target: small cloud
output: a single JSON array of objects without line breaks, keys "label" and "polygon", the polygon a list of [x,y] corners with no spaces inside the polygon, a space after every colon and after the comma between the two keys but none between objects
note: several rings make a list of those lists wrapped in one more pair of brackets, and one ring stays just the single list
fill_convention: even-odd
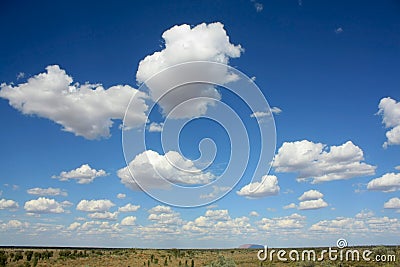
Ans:
[{"label": "small cloud", "polygon": [[253,217],[257,217],[260,215],[255,211],[251,211],[249,215]]},{"label": "small cloud", "polygon": [[252,0],[250,1],[254,4],[254,8],[255,8],[257,13],[263,11],[264,6],[263,5],[263,4],[256,1],[257,0]]},{"label": "small cloud", "polygon": [[19,72],[16,77],[17,79],[18,80],[23,79],[25,77],[25,73],[23,72]]},{"label": "small cloud", "polygon": [[164,124],[162,123],[158,123],[152,122],[149,126],[148,130],[150,131],[148,132],[162,132],[162,131]]},{"label": "small cloud", "polygon": [[400,165],[398,166],[396,166],[395,169],[400,171]]},{"label": "small cloud", "polygon": [[117,198],[120,199],[124,199],[126,196],[126,194],[120,193],[118,195],[117,193]]},{"label": "small cloud", "polygon": [[344,31],[342,27],[339,27],[335,29],[335,33],[338,34],[342,33]]},{"label": "small cloud", "polygon": [[256,76],[252,76],[250,79],[254,82],[256,81]]},{"label": "small cloud", "polygon": [[291,203],[283,207],[283,209],[294,209],[298,206],[294,203]]}]

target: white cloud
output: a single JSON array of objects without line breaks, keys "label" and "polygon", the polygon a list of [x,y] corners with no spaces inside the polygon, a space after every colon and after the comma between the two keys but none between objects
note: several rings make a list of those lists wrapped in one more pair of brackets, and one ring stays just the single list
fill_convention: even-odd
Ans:
[{"label": "white cloud", "polygon": [[392,192],[400,190],[400,173],[387,173],[382,176],[378,178],[376,178],[370,181],[367,185],[367,189],[370,190],[380,191],[387,192]]},{"label": "white cloud", "polygon": [[378,114],[382,116],[385,127],[390,130],[386,132],[387,141],[383,145],[384,149],[385,148],[390,145],[400,145],[400,103],[389,97],[380,99],[379,108]]},{"label": "white cloud", "polygon": [[282,111],[280,108],[276,107],[272,107],[271,109],[270,107],[270,111],[257,111],[251,114],[250,117],[253,118],[258,118],[256,119],[261,120],[266,117],[269,117],[273,114],[279,115]]},{"label": "white cloud", "polygon": [[212,192],[211,192],[207,194],[201,194],[200,197],[202,199],[213,199],[222,192],[226,192],[232,188],[230,187],[224,187],[216,186],[212,186]]},{"label": "white cloud", "polygon": [[299,204],[298,210],[304,210],[317,209],[324,208],[328,206],[328,202],[327,204],[322,198],[318,199],[302,201]]},{"label": "white cloud", "polygon": [[153,122],[149,125],[149,132],[162,132],[163,127],[163,123],[159,123]]},{"label": "white cloud", "polygon": [[255,211],[251,211],[249,215],[253,217],[257,217],[260,215]]},{"label": "white cloud", "polygon": [[24,208],[27,212],[32,213],[64,213],[65,211],[62,204],[53,199],[46,198],[42,197],[39,197],[38,199],[25,202]]},{"label": "white cloud", "polygon": [[387,209],[400,209],[400,198],[396,197],[389,199],[388,201],[384,203],[384,208]]},{"label": "white cloud", "polygon": [[99,170],[93,169],[87,164],[83,164],[83,165],[73,170],[69,171],[63,171],[57,176],[52,176],[52,178],[59,179],[60,181],[77,180],[77,183],[82,184],[87,184],[93,182],[95,178],[102,177],[109,175],[102,169]]},{"label": "white cloud", "polygon": [[[236,58],[240,56],[242,49],[239,44],[236,46],[230,43],[229,38],[222,23],[217,22],[208,24],[203,23],[191,28],[190,24],[177,25],[169,29],[161,35],[164,40],[165,48],[146,57],[140,62],[136,76],[138,82],[142,83],[157,73],[171,66],[185,62],[196,61],[209,61],[228,64],[230,58]],[[220,84],[223,84],[230,81],[235,78],[226,70],[228,69],[217,71],[205,68],[199,65],[192,69],[186,69],[187,73],[182,74],[182,72],[172,73],[163,79],[159,77],[146,84],[150,91],[150,95],[153,101],[158,102],[164,115],[168,114],[174,107],[196,97],[208,97],[208,99],[203,98],[186,104],[180,105],[180,109],[173,114],[170,118],[189,118],[204,115],[208,107],[214,105],[214,100],[219,100],[221,96],[215,87],[203,84],[193,84],[169,91],[173,87],[181,83],[182,79],[186,79],[194,74],[203,74],[207,77],[215,77]],[[164,95],[168,90],[170,94]]]},{"label": "white cloud", "polygon": [[228,210],[207,210],[205,214],[205,217],[210,218],[214,220],[229,220],[230,218],[229,213],[228,215]]},{"label": "white cloud", "polygon": [[131,226],[135,225],[136,219],[136,217],[132,216],[129,216],[125,217],[125,218],[121,220],[121,225],[126,226]]},{"label": "white cloud", "polygon": [[16,77],[18,81],[19,80],[25,78],[25,73],[23,72],[19,72]]},{"label": "white cloud", "polygon": [[37,188],[32,188],[27,190],[27,193],[32,195],[47,196],[56,196],[60,195],[63,196],[67,196],[67,192],[64,191],[59,188],[51,188],[53,187],[45,188],[41,188],[35,187]]},{"label": "white cloud", "polygon": [[179,214],[173,210],[168,206],[159,205],[150,209],[148,212],[149,213],[148,220],[155,222],[156,224],[167,225],[177,225],[182,223],[183,222]]},{"label": "white cloud", "polygon": [[288,216],[271,218],[263,218],[259,221],[257,223],[258,227],[262,230],[273,233],[277,231],[281,232],[283,230],[287,231],[291,231],[304,228],[305,224],[306,217],[300,215],[296,213],[293,214]]},{"label": "white cloud", "polygon": [[338,34],[342,33],[344,31],[342,27],[339,27],[335,29],[335,33]]},{"label": "white cloud", "polygon": [[254,7],[255,8],[257,13],[263,11],[264,7],[263,4],[254,0],[251,0],[252,3],[253,1]]},{"label": "white cloud", "polygon": [[262,177],[262,181],[260,182],[255,182],[248,184],[243,187],[238,191],[237,192],[238,195],[243,196],[250,198],[257,198],[269,196],[276,195],[279,193],[280,189],[277,177],[273,175],[266,175]]},{"label": "white cloud", "polygon": [[29,227],[29,223],[25,222],[22,222],[18,220],[12,219],[14,220],[10,220],[6,223],[0,224],[0,228],[3,229],[18,229],[25,228]]},{"label": "white cloud", "polygon": [[[149,188],[160,188],[165,189],[170,187],[169,181],[173,183],[184,184],[188,185],[195,184],[206,184],[212,181],[215,177],[211,172],[203,172],[195,167],[192,161],[184,159],[178,152],[172,151],[167,152],[165,155],[161,155],[156,152],[151,150],[148,150],[136,156],[129,164],[130,170],[135,178],[139,180],[142,187]],[[129,188],[135,190],[139,189],[135,181],[132,177],[127,166],[117,171],[117,174],[123,184]]]},{"label": "white cloud", "polygon": [[112,207],[116,205],[111,201],[107,199],[101,199],[99,200],[81,200],[78,204],[76,208],[76,209],[80,211],[91,212],[103,212],[107,211]]},{"label": "white cloud", "polygon": [[311,190],[304,192],[298,199],[301,201],[309,200],[313,200],[321,198],[323,198],[324,195],[320,192],[316,190]]},{"label": "white cloud", "polygon": [[159,214],[160,213],[171,213],[174,211],[168,206],[167,206],[160,205],[156,206],[150,209],[148,212],[151,213]]},{"label": "white cloud", "polygon": [[3,198],[3,199],[0,200],[0,210],[7,209],[17,209],[19,206],[17,202],[13,200],[8,200]]},{"label": "white cloud", "polygon": [[81,224],[77,222],[74,222],[70,224],[68,228],[68,230],[72,230],[73,231],[77,229],[78,229]]},{"label": "white cloud", "polygon": [[327,181],[349,179],[355,177],[371,175],[375,174],[376,167],[362,162],[364,158],[363,152],[360,148],[349,141],[339,146],[332,146],[329,148],[325,145],[320,143],[316,143],[306,140],[292,142],[285,142],[278,151],[273,162],[273,166],[277,172],[298,172],[298,181],[305,181],[311,179],[313,184]]},{"label": "white cloud", "polygon": [[293,209],[297,208],[297,205],[295,203],[291,203],[283,207],[283,209]]},{"label": "white cloud", "polygon": [[398,166],[395,167],[396,170],[400,170],[400,165]]},{"label": "white cloud", "polygon": [[136,212],[140,207],[140,205],[133,205],[130,203],[129,203],[124,206],[119,208],[118,211],[121,212]]},{"label": "white cloud", "polygon": [[117,196],[118,199],[124,199],[126,196],[126,194],[120,193],[118,193]]},{"label": "white cloud", "polygon": [[71,132],[78,136],[82,136],[88,139],[106,138],[110,136],[110,129],[113,124],[113,120],[123,120],[126,109],[130,99],[134,94],[134,98],[132,103],[135,107],[135,112],[130,112],[128,118],[125,119],[126,128],[133,128],[142,125],[146,122],[146,117],[145,113],[148,107],[145,103],[147,95],[127,85],[116,85],[105,90],[101,84],[94,84],[86,83],[81,85],[73,82],[72,77],[66,74],[65,70],[61,69],[58,65],[53,65],[46,68],[47,72],[39,74],[16,86],[4,84],[1,84],[0,97],[7,99],[10,105],[24,114],[29,115],[35,115],[49,119],[62,126],[64,131]]},{"label": "white cloud", "polygon": [[118,212],[114,212],[112,213],[107,211],[105,212],[96,212],[88,214],[88,217],[92,219],[105,220],[113,220],[113,221],[117,220],[118,214]]}]

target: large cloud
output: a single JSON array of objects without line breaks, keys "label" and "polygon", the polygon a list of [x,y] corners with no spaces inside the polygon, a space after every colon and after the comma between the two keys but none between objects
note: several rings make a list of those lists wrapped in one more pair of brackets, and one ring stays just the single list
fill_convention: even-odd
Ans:
[{"label": "large cloud", "polygon": [[393,192],[399,190],[400,190],[400,173],[387,173],[382,176],[378,178],[371,180],[367,185],[367,189],[370,190],[380,191],[387,192]]},{"label": "large cloud", "polygon": [[220,95],[214,86],[202,84],[193,84],[180,88],[176,88],[173,92],[160,99],[163,95],[182,81],[186,77],[190,77],[194,73],[198,74],[201,73],[212,76],[214,80],[222,84],[230,81],[235,78],[226,68],[220,68],[213,70],[203,67],[185,69],[186,72],[178,71],[163,78],[159,77],[147,83],[146,80],[161,71],[171,66],[181,63],[193,61],[209,61],[227,64],[230,58],[236,58],[240,56],[242,49],[240,45],[236,46],[230,43],[229,37],[226,32],[223,24],[218,22],[209,24],[202,23],[192,28],[185,24],[173,27],[163,33],[162,37],[165,42],[165,48],[146,57],[140,62],[136,76],[138,82],[145,82],[149,89],[151,98],[160,104],[164,114],[168,114],[174,107],[185,102],[185,100],[192,99],[198,97],[208,97],[209,99],[199,99],[186,105],[181,105],[179,111],[177,111],[170,117],[181,118],[188,118],[203,115],[207,110],[208,106],[212,106],[215,100],[220,100]]},{"label": "large cloud", "polygon": [[383,123],[386,128],[392,128],[386,133],[387,141],[382,146],[386,148],[389,145],[400,145],[400,102],[395,102],[397,101],[389,97],[381,99],[379,105],[379,109],[378,114],[382,115],[383,119]]},{"label": "large cloud", "polygon": [[87,184],[93,182],[95,178],[102,177],[108,175],[103,169],[97,170],[92,168],[87,164],[83,164],[83,165],[73,170],[69,171],[64,171],[59,174],[61,175],[56,176],[52,176],[52,178],[59,179],[60,181],[77,180],[77,183],[82,184]]},{"label": "large cloud", "polygon": [[320,143],[316,143],[306,140],[292,142],[284,142],[274,159],[273,166],[277,172],[298,172],[298,181],[305,181],[311,179],[313,183],[317,183],[335,180],[350,179],[350,178],[375,174],[376,167],[362,162],[364,158],[363,152],[360,148],[349,141],[339,146],[332,146],[329,148],[325,145]]},{"label": "large cloud", "polygon": [[[165,155],[161,155],[156,152],[151,150],[148,150],[136,156],[129,164],[130,170],[135,178],[136,179],[140,180],[140,185],[146,188],[168,188],[170,184],[163,179],[164,178],[173,183],[190,185],[195,184],[206,184],[212,181],[215,177],[211,172],[203,172],[195,167],[192,161],[184,159],[178,152],[172,151],[167,152]],[[123,184],[132,189],[137,190],[138,186],[131,175],[127,166],[117,171],[117,174]]]},{"label": "large cloud", "polygon": [[88,139],[106,138],[110,136],[110,128],[113,124],[113,120],[122,120],[131,97],[135,95],[131,103],[135,108],[135,112],[130,112],[125,120],[125,127],[128,128],[138,127],[146,122],[146,117],[145,113],[147,109],[145,102],[147,95],[127,85],[117,85],[106,89],[100,84],[94,84],[86,83],[81,85],[73,82],[72,77],[66,74],[65,70],[61,69],[58,65],[53,65],[46,68],[47,72],[39,74],[31,78],[25,83],[14,86],[13,85],[1,84],[0,97],[7,99],[10,105],[24,114],[29,115],[35,115],[49,119],[63,126],[64,131],[71,132],[78,136],[82,136]]},{"label": "large cloud", "polygon": [[17,202],[13,200],[9,200],[2,198],[4,199],[0,199],[0,210],[7,209],[17,209],[19,206]]},{"label": "large cloud", "polygon": [[32,213],[64,213],[65,211],[63,208],[63,204],[58,202],[54,199],[50,199],[42,197],[37,198],[39,199],[27,201],[24,206],[24,208],[27,212]]},{"label": "large cloud", "polygon": [[279,193],[280,189],[277,177],[273,175],[266,175],[262,177],[262,181],[260,182],[255,182],[248,184],[243,187],[238,191],[237,192],[238,195],[247,197],[248,198],[257,198],[269,196],[276,195]]}]

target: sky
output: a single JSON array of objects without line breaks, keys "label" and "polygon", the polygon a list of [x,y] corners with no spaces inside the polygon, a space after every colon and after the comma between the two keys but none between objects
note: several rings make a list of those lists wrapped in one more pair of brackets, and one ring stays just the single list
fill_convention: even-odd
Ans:
[{"label": "sky", "polygon": [[[334,246],[339,238],[345,238],[349,245],[398,245],[400,233],[400,33],[400,3],[396,1],[313,1],[309,0],[265,1],[117,1],[110,4],[87,1],[52,2],[4,1],[0,4],[0,120],[2,126],[0,136],[0,245],[174,248],[230,248],[249,243],[279,247]],[[201,83],[183,84],[195,80]]]}]

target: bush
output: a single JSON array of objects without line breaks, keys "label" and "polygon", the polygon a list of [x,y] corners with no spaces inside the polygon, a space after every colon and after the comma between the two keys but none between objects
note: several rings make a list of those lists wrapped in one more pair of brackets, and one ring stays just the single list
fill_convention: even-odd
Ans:
[{"label": "bush", "polygon": [[236,265],[232,258],[225,258],[224,256],[220,255],[218,258],[209,265],[207,266],[212,267],[235,267]]}]

